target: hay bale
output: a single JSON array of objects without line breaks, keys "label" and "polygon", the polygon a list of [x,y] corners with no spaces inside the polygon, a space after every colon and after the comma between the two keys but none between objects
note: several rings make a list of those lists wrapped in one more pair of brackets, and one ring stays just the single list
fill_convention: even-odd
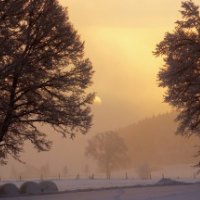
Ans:
[{"label": "hay bale", "polygon": [[23,194],[37,194],[41,193],[41,190],[40,185],[35,182],[29,181],[24,183],[23,183],[20,188],[20,193]]},{"label": "hay bale", "polygon": [[43,193],[54,193],[58,192],[58,188],[56,184],[54,182],[50,181],[43,181],[39,183],[41,190]]},{"label": "hay bale", "polygon": [[183,182],[178,181],[168,178],[163,178],[157,182],[156,185],[163,185],[161,186],[166,185],[177,185],[186,184]]},{"label": "hay bale", "polygon": [[19,195],[19,190],[16,185],[11,183],[6,183],[8,184],[1,185],[0,188],[0,195],[10,196],[14,196]]}]

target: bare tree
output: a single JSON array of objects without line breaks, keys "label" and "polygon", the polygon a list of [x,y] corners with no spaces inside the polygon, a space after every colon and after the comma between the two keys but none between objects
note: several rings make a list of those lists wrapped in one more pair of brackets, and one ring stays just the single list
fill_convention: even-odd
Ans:
[{"label": "bare tree", "polygon": [[87,177],[90,173],[90,167],[86,164],[83,169],[83,172]]},{"label": "bare tree", "polygon": [[93,72],[91,62],[84,58],[84,46],[69,20],[67,11],[59,5],[57,0],[15,0],[11,1],[3,0],[0,3],[0,160],[2,163],[6,161],[8,155],[12,155],[14,158],[19,159],[19,155],[23,150],[23,143],[28,140],[40,151],[50,150],[51,142],[46,139],[46,134],[42,132],[38,128],[40,124],[49,124],[55,130],[61,133],[65,136],[67,134],[74,136],[77,132],[86,133],[91,126],[91,117],[90,104],[92,103],[94,95],[84,91],[90,85]]},{"label": "bare tree", "polygon": [[48,178],[50,175],[50,168],[49,163],[47,163],[43,165],[40,167],[40,172],[41,174],[40,175],[44,178]]},{"label": "bare tree", "polygon": [[166,33],[164,40],[159,43],[156,48],[155,52],[154,52],[156,56],[163,56],[165,64],[161,69],[158,76],[160,82],[159,86],[167,88],[167,91],[165,97],[165,101],[177,109],[179,113],[177,117],[177,121],[179,121],[179,126],[176,132],[189,136],[195,134],[200,135],[200,52],[200,21],[199,8],[191,0],[189,1],[182,2],[182,8],[181,12],[182,16],[182,20],[176,22],[175,30],[171,33]]},{"label": "bare tree", "polygon": [[18,173],[14,165],[12,165],[10,172],[10,179],[17,179],[18,177]]},{"label": "bare tree", "polygon": [[64,166],[62,171],[64,176],[66,177],[68,175],[69,171],[68,166],[66,165]]},{"label": "bare tree", "polygon": [[139,166],[136,170],[138,174],[141,179],[151,179],[151,171],[152,171],[149,165],[148,164],[144,164],[140,166]]},{"label": "bare tree", "polygon": [[120,168],[127,166],[127,165],[129,161],[127,154],[127,148],[124,142],[123,138],[120,137],[117,133],[113,132],[105,132],[107,133],[102,133],[95,136],[90,139],[86,148],[86,154],[87,156],[92,158],[97,161],[99,169],[106,173],[107,180],[108,179],[110,179],[112,170]]}]

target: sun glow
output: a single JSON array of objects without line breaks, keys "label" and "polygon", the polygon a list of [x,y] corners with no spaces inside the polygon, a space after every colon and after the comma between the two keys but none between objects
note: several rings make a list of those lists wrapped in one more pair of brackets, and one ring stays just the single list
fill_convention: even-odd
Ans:
[{"label": "sun glow", "polygon": [[[174,22],[178,19],[179,14],[180,0],[161,0],[163,1],[154,0],[150,1],[146,0],[126,0],[122,1],[118,0],[103,0],[99,1],[95,0],[59,0],[63,5],[68,7],[70,20],[78,31],[83,41],[85,41],[85,56],[90,58],[94,67],[95,74],[93,78],[94,82],[92,90],[100,95],[95,97],[94,102],[94,112],[95,120],[93,128],[98,130],[102,130],[102,121],[105,117],[105,112],[110,120],[105,120],[103,125],[109,129],[116,126],[121,126],[155,114],[168,112],[170,109],[168,105],[163,103],[163,98],[164,90],[158,87],[157,76],[159,69],[162,65],[162,60],[154,57],[153,52],[157,43],[162,40],[166,31],[172,30],[174,26]],[[115,121],[120,121],[116,125]]]},{"label": "sun glow", "polygon": [[94,104],[98,105],[102,104],[102,100],[99,96],[95,96],[94,100]]}]

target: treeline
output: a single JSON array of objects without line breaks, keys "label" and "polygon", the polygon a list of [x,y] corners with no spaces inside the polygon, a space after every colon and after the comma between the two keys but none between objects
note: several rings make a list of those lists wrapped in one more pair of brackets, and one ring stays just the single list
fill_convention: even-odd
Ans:
[{"label": "treeline", "polygon": [[198,138],[193,136],[189,138],[180,136],[175,134],[177,128],[177,124],[175,121],[176,115],[175,111],[170,113],[164,114],[152,117],[141,121],[136,124],[133,124],[127,127],[123,128],[118,131],[122,138],[123,137],[128,148],[128,152],[130,157],[132,161],[133,166],[137,167],[146,163],[154,167],[158,167],[166,165],[186,163],[194,163],[195,155],[197,150],[197,146],[199,142]]}]

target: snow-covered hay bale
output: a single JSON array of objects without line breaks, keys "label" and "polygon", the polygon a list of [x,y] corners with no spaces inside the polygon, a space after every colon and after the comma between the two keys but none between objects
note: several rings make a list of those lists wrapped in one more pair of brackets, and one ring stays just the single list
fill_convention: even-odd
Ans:
[{"label": "snow-covered hay bale", "polygon": [[184,184],[186,183],[174,180],[168,178],[164,178],[160,180],[155,184],[158,185],[175,185]]},{"label": "snow-covered hay bale", "polygon": [[41,190],[43,193],[54,193],[58,192],[58,188],[56,184],[54,182],[50,181],[43,181],[39,183]]},{"label": "snow-covered hay bale", "polygon": [[24,183],[23,183],[20,188],[20,193],[25,194],[37,194],[41,193],[41,189],[40,185],[35,182],[29,181]]},{"label": "snow-covered hay bale", "polygon": [[19,190],[16,185],[11,183],[6,183],[8,184],[1,185],[0,188],[0,195],[10,196],[14,196],[19,195]]}]

